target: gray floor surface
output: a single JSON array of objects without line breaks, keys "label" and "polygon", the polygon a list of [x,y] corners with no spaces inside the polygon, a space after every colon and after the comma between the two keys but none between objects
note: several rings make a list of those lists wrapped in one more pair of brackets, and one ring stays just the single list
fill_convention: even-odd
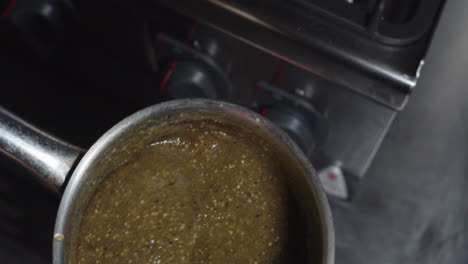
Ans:
[{"label": "gray floor surface", "polygon": [[374,161],[365,179],[361,184],[351,204],[332,203],[336,232],[337,249],[336,264],[395,263],[448,263],[453,264],[468,263],[468,177],[467,173],[468,143],[468,1],[447,1],[419,82],[403,112],[398,115]]}]

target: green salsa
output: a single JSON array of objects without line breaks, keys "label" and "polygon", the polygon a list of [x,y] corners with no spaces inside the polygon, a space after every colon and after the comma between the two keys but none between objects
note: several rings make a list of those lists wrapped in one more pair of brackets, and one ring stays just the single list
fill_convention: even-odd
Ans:
[{"label": "green salsa", "polygon": [[101,182],[89,203],[82,220],[78,236],[76,262],[81,264],[96,263],[158,263],[279,263],[284,261],[284,248],[287,241],[287,192],[278,175],[280,171],[271,157],[269,150],[252,142],[218,130],[193,129],[162,138],[130,157],[126,163],[113,171]]}]

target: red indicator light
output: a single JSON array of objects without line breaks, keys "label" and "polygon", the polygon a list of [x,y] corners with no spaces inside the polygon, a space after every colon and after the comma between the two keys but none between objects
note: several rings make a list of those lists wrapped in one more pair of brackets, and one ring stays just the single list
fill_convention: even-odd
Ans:
[{"label": "red indicator light", "polygon": [[174,59],[169,67],[168,71],[167,71],[159,85],[159,89],[162,90],[163,90],[165,85],[172,73],[175,68],[176,65],[178,61],[177,57],[176,59]]}]

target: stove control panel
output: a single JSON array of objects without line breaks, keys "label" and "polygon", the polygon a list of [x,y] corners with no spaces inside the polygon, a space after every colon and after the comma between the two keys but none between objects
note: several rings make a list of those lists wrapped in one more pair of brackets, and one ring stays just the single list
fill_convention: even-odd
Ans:
[{"label": "stove control panel", "polygon": [[305,70],[232,38],[229,49],[217,44],[217,40],[225,40],[230,36],[200,24],[196,29],[190,27],[184,39],[169,33],[157,35],[156,41],[160,46],[158,51],[161,70],[159,88],[163,100],[180,98],[201,97],[227,101],[242,105],[255,111],[264,116],[286,132],[304,152],[317,170],[328,194],[332,197],[344,200],[351,199],[358,182],[363,178],[393,118],[395,111],[382,104],[369,99],[330,81],[327,77]]}]

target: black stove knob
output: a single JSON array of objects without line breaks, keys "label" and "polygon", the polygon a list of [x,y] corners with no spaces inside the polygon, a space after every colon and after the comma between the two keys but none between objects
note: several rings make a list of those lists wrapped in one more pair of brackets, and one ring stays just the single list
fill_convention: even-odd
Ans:
[{"label": "black stove knob", "polygon": [[160,84],[160,88],[164,95],[168,99],[193,98],[206,98],[220,100],[227,100],[231,92],[230,84],[225,75],[217,69],[203,61],[191,58],[181,58],[179,59],[174,59],[168,68]]},{"label": "black stove knob", "polygon": [[159,86],[163,99],[194,98],[206,98],[220,100],[229,100],[232,92],[232,86],[227,74],[219,64],[211,56],[204,53],[184,43],[163,34],[159,34],[157,39],[164,44],[159,51],[160,55],[160,65],[167,65],[160,68],[167,70],[163,71],[162,78]]},{"label": "black stove knob", "polygon": [[262,114],[287,133],[303,151],[306,155],[310,155],[317,147],[321,143],[323,134],[322,120],[313,113],[307,113],[298,109],[297,109],[276,105],[275,106],[265,107],[262,108]]},{"label": "black stove knob", "polygon": [[264,116],[269,119],[275,124],[289,134],[289,135],[303,151],[306,155],[310,156],[317,150],[326,143],[328,135],[328,123],[324,114],[318,111],[316,107],[309,101],[292,94],[286,92],[265,82],[261,81],[257,83],[257,92],[251,106],[258,111]]},{"label": "black stove knob", "polygon": [[202,61],[190,58],[182,58],[178,59],[174,59],[170,65],[161,83],[160,87],[164,94],[168,99],[191,98],[205,98],[221,100],[227,100],[230,93],[229,85],[226,85],[227,81],[225,76],[212,68],[211,66]]},{"label": "black stove knob", "polygon": [[12,37],[23,44],[42,60],[48,62],[50,57],[57,53],[65,42],[66,36],[70,36],[76,33],[68,33],[74,30],[79,19],[79,16],[75,7],[70,1],[56,1],[50,0],[36,1],[38,0],[17,1],[13,0],[9,1],[0,1],[0,27],[4,23],[2,20],[6,21],[5,25],[9,25],[4,29],[12,30],[14,33]]}]

